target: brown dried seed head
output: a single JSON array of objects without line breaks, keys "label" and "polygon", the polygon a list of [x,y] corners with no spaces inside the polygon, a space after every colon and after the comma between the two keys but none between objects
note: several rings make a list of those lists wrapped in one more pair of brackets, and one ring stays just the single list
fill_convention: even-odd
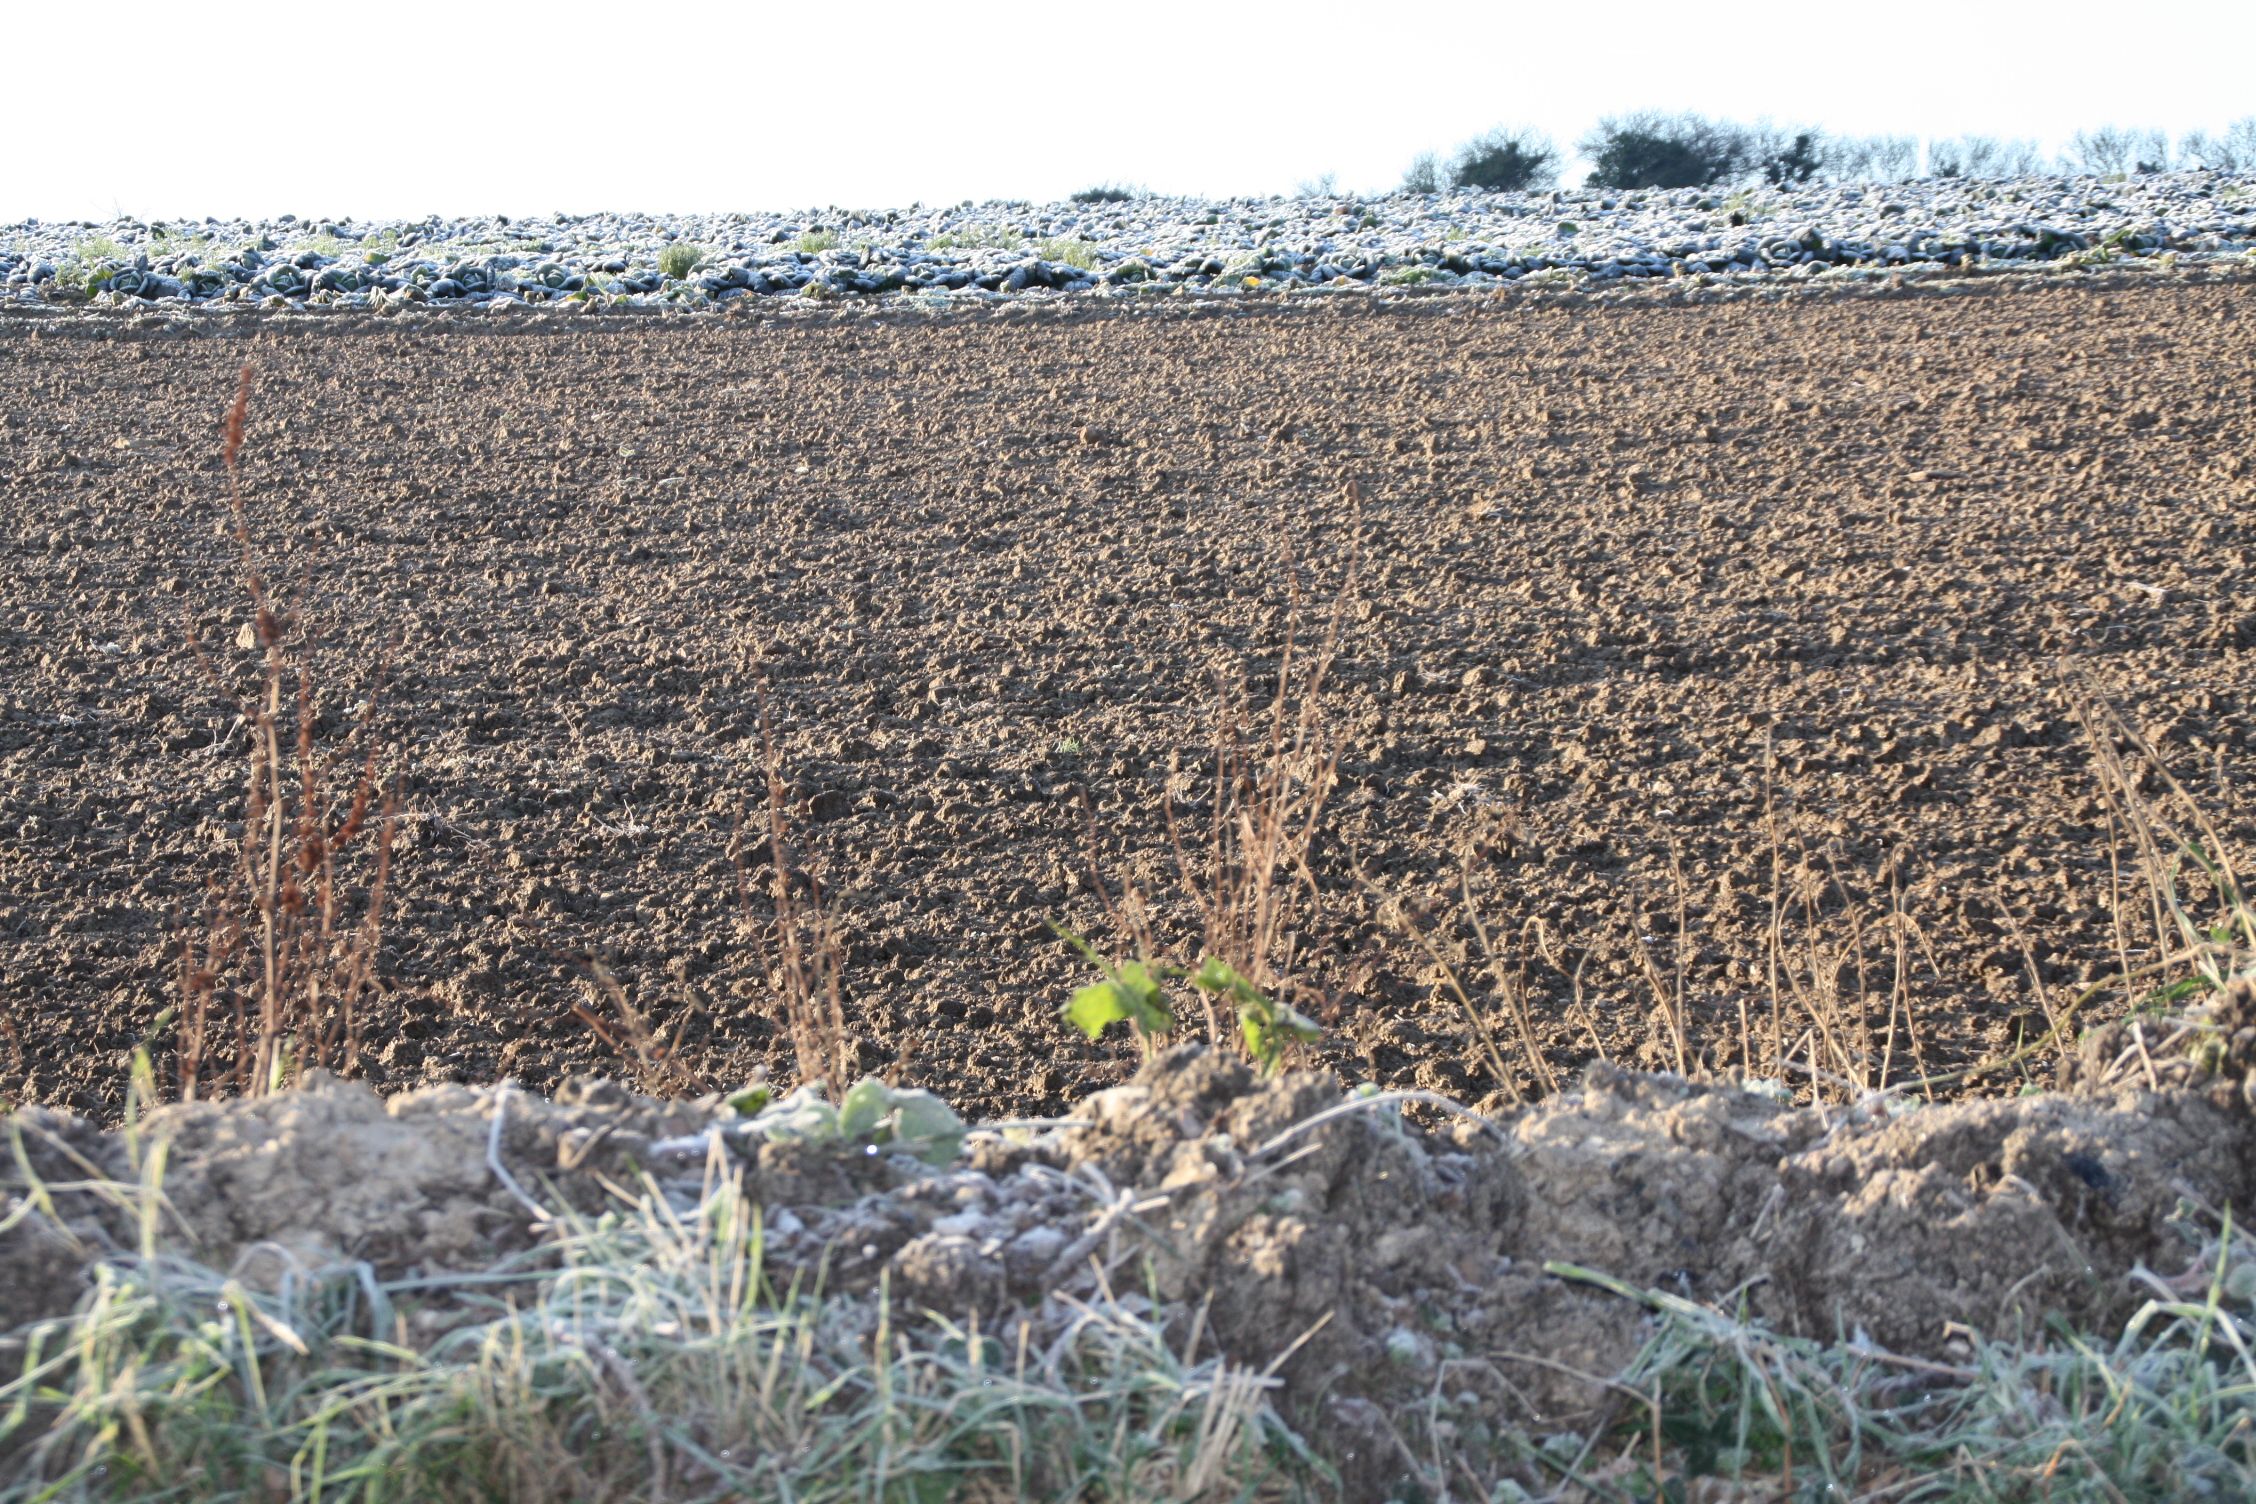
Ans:
[{"label": "brown dried seed head", "polygon": [[237,393],[226,418],[224,430],[224,463],[231,472],[234,468],[242,445],[253,374],[253,366],[247,362],[241,368]]}]

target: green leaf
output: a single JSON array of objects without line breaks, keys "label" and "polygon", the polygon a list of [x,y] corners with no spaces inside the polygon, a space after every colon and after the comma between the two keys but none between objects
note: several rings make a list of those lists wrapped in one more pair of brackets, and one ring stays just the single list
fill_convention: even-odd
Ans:
[{"label": "green leaf", "polygon": [[742,1116],[754,1116],[765,1108],[773,1097],[772,1088],[765,1084],[754,1084],[728,1097],[727,1104],[733,1111]]},{"label": "green leaf", "polygon": [[835,1138],[838,1134],[838,1113],[813,1086],[802,1085],[763,1111],[755,1121],[755,1129],[767,1137],[782,1140],[813,1140]]},{"label": "green leaf", "polygon": [[893,1108],[892,1124],[895,1141],[928,1163],[938,1166],[952,1162],[961,1146],[965,1131],[961,1118],[940,1098],[922,1089],[905,1089],[892,1092]]},{"label": "green leaf", "polygon": [[842,1138],[857,1142],[869,1139],[876,1133],[893,1106],[892,1095],[883,1083],[873,1078],[866,1078],[846,1092],[841,1102],[838,1117],[838,1132]]},{"label": "green leaf", "polygon": [[1065,1018],[1084,1033],[1092,1042],[1099,1038],[1107,1026],[1130,1017],[1129,1005],[1120,988],[1110,980],[1076,989],[1064,1011]]},{"label": "green leaf", "polygon": [[1295,1043],[1310,1043],[1321,1036],[1320,1026],[1288,1005],[1267,999],[1240,1005],[1239,1014],[1242,1034],[1248,1050],[1266,1071],[1274,1070],[1286,1048]]},{"label": "green leaf", "polygon": [[2197,996],[2209,990],[2211,986],[2206,979],[2197,976],[2184,979],[2157,990],[2149,995],[2144,1006],[2152,1008],[2167,1008],[2189,997]]},{"label": "green leaf", "polygon": [[803,1403],[803,1410],[811,1412],[817,1410],[828,1404],[858,1376],[858,1370],[849,1366],[835,1378],[809,1395]]},{"label": "green leaf", "polygon": [[1064,1010],[1065,1017],[1094,1042],[1111,1023],[1125,1021],[1144,1033],[1163,1033],[1172,1027],[1173,1020],[1158,982],[1142,962],[1128,962],[1116,969],[1110,979],[1077,989]]},{"label": "green leaf", "polygon": [[1194,985],[1203,991],[1226,998],[1242,1006],[1265,1004],[1266,999],[1252,983],[1234,968],[1219,958],[1210,955],[1204,959],[1199,969],[1190,979]]}]

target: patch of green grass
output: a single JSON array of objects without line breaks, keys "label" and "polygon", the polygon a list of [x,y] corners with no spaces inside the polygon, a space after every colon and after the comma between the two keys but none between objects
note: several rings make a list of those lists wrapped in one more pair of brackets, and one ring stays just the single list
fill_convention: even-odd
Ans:
[{"label": "patch of green grass", "polygon": [[795,244],[797,251],[807,254],[815,254],[840,248],[844,242],[837,232],[825,229],[806,232],[799,236]]},{"label": "patch of green grass", "polygon": [[[731,1179],[684,1208],[646,1178],[630,1200],[595,1218],[566,1214],[549,1241],[484,1273],[384,1284],[353,1263],[306,1272],[270,1294],[188,1261],[149,1253],[104,1264],[77,1315],[28,1332],[18,1377],[0,1387],[0,1480],[38,1499],[180,1501],[220,1498],[410,1504],[789,1498],[807,1504],[935,1504],[959,1498],[1095,1501],[1313,1497],[1320,1470],[1268,1403],[1272,1381],[1175,1340],[1137,1301],[1071,1302],[1040,1330],[995,1331],[894,1309],[883,1292],[845,1297],[769,1277],[759,1199]],[[415,1310],[446,1310],[438,1336],[417,1340]],[[153,1206],[156,1186],[119,1188]]]},{"label": "patch of green grass", "polygon": [[82,262],[90,263],[106,260],[121,260],[126,258],[126,251],[115,239],[107,235],[96,235],[81,240],[73,247],[73,254]]},{"label": "patch of green grass", "polygon": [[1779,202],[1767,195],[1752,189],[1741,189],[1733,192],[1724,199],[1723,208],[1728,212],[1742,215],[1745,223],[1756,223],[1772,218],[1778,212]]},{"label": "patch of green grass", "polygon": [[702,259],[704,252],[700,245],[684,242],[675,242],[664,247],[659,253],[657,260],[660,273],[667,278],[677,280],[687,277]]},{"label": "patch of green grass", "polygon": [[1083,271],[1093,270],[1097,262],[1095,243],[1084,239],[1069,237],[1048,238],[1037,244],[1037,254],[1045,261],[1067,265]]},{"label": "patch of green grass", "polygon": [[1653,1336],[1618,1384],[1651,1398],[1631,1407],[1594,1455],[1613,1453],[1624,1498],[1696,1496],[1701,1483],[1777,1488],[1790,1474],[1797,1490],[1764,1497],[1871,1497],[1869,1490],[1891,1484],[1886,1497],[1964,1501],[2256,1498],[2256,1266],[2227,1217],[2198,1240],[2206,1284],[2189,1292],[2143,1273],[2152,1296],[2113,1339],[2056,1328],[2016,1343],[1975,1336],[1969,1355],[1949,1363],[1906,1358],[1852,1340],[1826,1344],[1776,1333],[1707,1305],[1555,1263],[1546,1272],[1613,1292],[1646,1307],[1658,1321]]},{"label": "patch of green grass", "polygon": [[151,229],[151,252],[174,258],[193,256],[207,260],[216,252],[215,238],[207,233],[180,235],[161,229]]},{"label": "patch of green grass", "polygon": [[1025,238],[1021,232],[1011,228],[979,225],[944,232],[927,240],[925,248],[930,251],[990,249],[1013,250],[1023,247]]}]

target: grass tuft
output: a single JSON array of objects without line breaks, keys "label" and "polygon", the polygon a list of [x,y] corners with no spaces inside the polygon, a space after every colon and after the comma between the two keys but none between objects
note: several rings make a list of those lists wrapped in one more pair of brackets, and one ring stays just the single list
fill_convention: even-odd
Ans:
[{"label": "grass tuft", "polygon": [[842,1501],[1257,1499],[1300,1498],[1321,1472],[1270,1404],[1275,1378],[1179,1346],[1137,1300],[1061,1301],[1043,1325],[1001,1331],[896,1309],[883,1293],[851,1298],[768,1278],[760,1202],[735,1179],[718,1183],[693,1207],[671,1207],[651,1181],[603,1216],[565,1218],[551,1243],[482,1274],[383,1283],[357,1262],[301,1272],[270,1293],[189,1261],[146,1255],[105,1264],[79,1313],[28,1332],[19,1376],[0,1387],[0,1497],[62,1500],[345,1499],[416,1504],[507,1499],[516,1504],[740,1498]]},{"label": "grass tuft", "polygon": [[1093,270],[1098,262],[1095,243],[1076,237],[1059,237],[1042,240],[1037,246],[1037,253],[1043,261],[1070,266],[1083,271]]},{"label": "grass tuft", "polygon": [[1715,1307],[1554,1262],[1546,1272],[1633,1300],[1653,1313],[1654,1333],[1615,1386],[1638,1401],[1584,1456],[1612,1454],[1604,1473],[1623,1498],[1675,1497],[1688,1488],[1755,1485],[1760,1497],[1961,1500],[2241,1499],[2256,1496],[2256,1264],[2228,1214],[2187,1209],[2181,1220],[2193,1258],[2176,1279],[2138,1271],[2151,1296],[2112,1340],[2059,1327],[2014,1341],[1965,1332],[1965,1356],[1948,1363],[1905,1357],[1854,1339],[1826,1343],[1778,1334]]}]

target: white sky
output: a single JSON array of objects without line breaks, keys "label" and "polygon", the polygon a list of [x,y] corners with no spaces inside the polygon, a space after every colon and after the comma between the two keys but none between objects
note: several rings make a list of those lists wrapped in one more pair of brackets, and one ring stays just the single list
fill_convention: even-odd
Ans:
[{"label": "white sky", "polygon": [[0,94],[0,220],[277,215],[366,218],[619,209],[667,212],[1055,197],[1102,180],[1212,195],[1282,192],[1329,171],[1344,190],[1392,187],[1410,158],[1501,123],[1535,125],[1569,144],[1600,116],[1652,106],[1874,134],[2026,136],[2054,148],[2078,127],[2102,124],[2212,130],[2256,111],[2256,0],[1850,3],[1553,0],[1541,5],[1375,3],[1249,7],[1158,3],[892,4],[537,3],[199,8],[168,0],[111,0],[94,34],[15,57]]}]

